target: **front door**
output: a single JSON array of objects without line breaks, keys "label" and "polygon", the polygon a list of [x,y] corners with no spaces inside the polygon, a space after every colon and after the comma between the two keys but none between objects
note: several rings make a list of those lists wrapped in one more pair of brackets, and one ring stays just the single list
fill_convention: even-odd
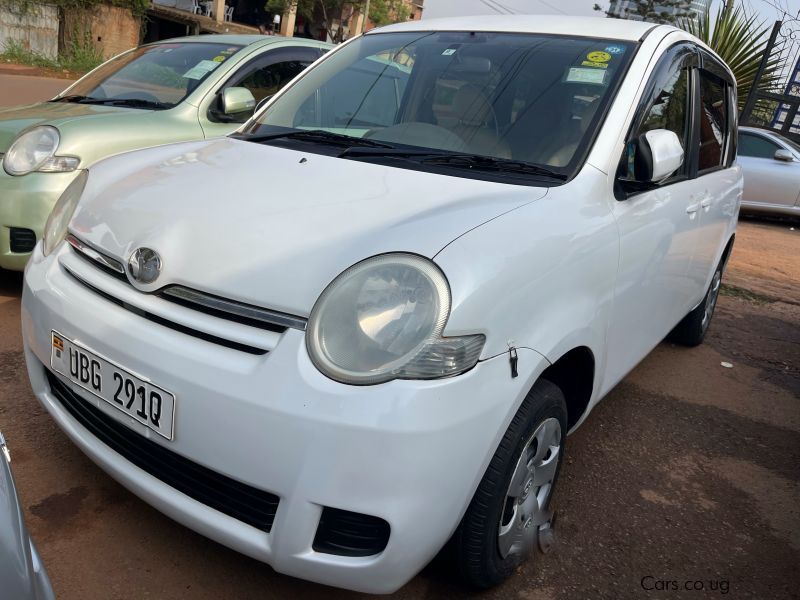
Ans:
[{"label": "front door", "polygon": [[[670,331],[689,310],[696,293],[690,274],[698,233],[699,202],[695,195],[695,183],[691,178],[691,162],[685,158],[682,167],[666,180],[632,192],[619,193],[613,208],[620,234],[620,260],[613,309],[609,325],[606,381],[609,387],[617,382]],[[656,129],[667,129],[675,132],[681,141],[686,157],[691,156],[690,145],[693,128],[693,91],[698,55],[692,44],[679,44],[671,48],[662,56],[647,86],[628,139],[636,139],[645,132]],[[627,178],[626,161],[621,160],[619,178]]]},{"label": "front door", "polygon": [[251,91],[257,104],[278,92],[286,84],[323,54],[321,48],[297,46],[295,47],[282,47],[264,51],[254,59],[248,61],[237,70],[224,84],[201,103],[200,110],[200,122],[206,138],[230,134],[251,116],[246,114],[237,118],[224,115],[219,111],[219,97],[222,90],[228,87],[245,87]]}]

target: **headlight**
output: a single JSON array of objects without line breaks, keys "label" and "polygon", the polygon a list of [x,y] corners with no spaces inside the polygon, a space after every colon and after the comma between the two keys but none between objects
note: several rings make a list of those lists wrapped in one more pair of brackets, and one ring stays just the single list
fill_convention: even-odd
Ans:
[{"label": "headlight", "polygon": [[312,361],[321,372],[334,380],[351,384],[375,384],[398,378],[411,379],[433,379],[457,374],[472,368],[477,362],[485,340],[483,335],[443,338],[441,334],[449,315],[450,305],[450,291],[447,281],[436,265],[430,261],[411,254],[386,254],[367,259],[346,270],[325,289],[312,310],[307,333],[307,348]]},{"label": "headlight", "polygon": [[43,252],[46,257],[65,239],[68,225],[78,204],[87,181],[88,171],[83,171],[69,184],[56,203],[46,222],[43,239]]},{"label": "headlight", "polygon": [[3,165],[6,172],[11,175],[18,176],[27,174],[34,171],[53,172],[73,171],[79,165],[79,159],[75,157],[60,157],[54,156],[60,141],[59,131],[53,126],[38,126],[18,136],[6,153],[3,159]]}]

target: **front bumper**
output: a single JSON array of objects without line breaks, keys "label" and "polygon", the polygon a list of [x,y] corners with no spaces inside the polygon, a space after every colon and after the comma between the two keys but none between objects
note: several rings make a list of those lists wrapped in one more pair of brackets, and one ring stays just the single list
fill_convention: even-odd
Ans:
[{"label": "front bumper", "polygon": [[37,240],[41,239],[46,221],[54,205],[62,193],[80,171],[65,173],[31,173],[18,177],[10,176],[0,166],[0,268],[19,271],[23,270],[32,253],[28,252],[11,252],[10,233],[12,227],[33,230]]},{"label": "front bumper", "polygon": [[[548,364],[534,351],[520,351],[520,377],[512,379],[506,356],[485,361],[459,377],[434,381],[396,381],[376,386],[353,387],[331,381],[315,370],[306,353],[303,332],[291,329],[282,334],[267,355],[252,355],[205,341],[148,321],[102,297],[66,273],[61,263],[72,252],[64,244],[55,255],[43,259],[38,247],[25,275],[22,318],[26,357],[32,386],[36,396],[70,438],[95,462],[134,493],[179,522],[234,549],[272,565],[277,571],[317,582],[372,593],[389,593],[399,588],[429,562],[454,531],[506,427],[534,379]],[[49,360],[52,328],[176,394],[175,439],[170,443],[121,415],[114,408],[82,392],[82,398],[110,416],[178,454],[236,480],[276,494],[281,499],[269,534],[192,499],[123,459],[82,427],[53,397],[45,375]],[[388,544],[380,554],[366,557],[348,557],[314,551],[312,545],[324,506],[385,518],[391,528]],[[160,311],[162,300],[141,294],[150,311]],[[115,290],[126,283],[108,281],[108,290]]]}]

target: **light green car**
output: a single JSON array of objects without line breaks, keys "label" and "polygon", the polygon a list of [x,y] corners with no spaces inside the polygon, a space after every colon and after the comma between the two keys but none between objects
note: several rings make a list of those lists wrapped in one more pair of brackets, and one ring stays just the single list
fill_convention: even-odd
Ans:
[{"label": "light green car", "polygon": [[22,270],[58,197],[79,172],[105,157],[132,150],[161,144],[220,136],[230,133],[251,116],[255,108],[333,46],[312,40],[254,35],[209,35],[174,39],[137,47],[104,63],[50,101],[23,107],[0,110],[0,269]]}]

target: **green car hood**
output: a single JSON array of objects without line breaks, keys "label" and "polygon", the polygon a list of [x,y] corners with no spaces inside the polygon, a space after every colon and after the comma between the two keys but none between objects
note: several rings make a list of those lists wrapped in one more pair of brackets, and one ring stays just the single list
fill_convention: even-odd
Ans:
[{"label": "green car hood", "polygon": [[12,108],[0,109],[0,152],[6,151],[16,136],[25,129],[42,124],[48,124],[58,127],[62,124],[78,118],[83,118],[89,116],[112,114],[130,110],[129,108],[119,107],[58,102],[45,102],[32,105]]},{"label": "green car hood", "polygon": [[12,109],[0,110],[0,153],[5,152],[19,133],[26,128],[38,125],[51,125],[57,127],[60,133],[60,142],[57,154],[65,156],[78,156],[81,160],[79,168],[86,168],[98,160],[122,152],[167,143],[200,139],[204,136],[197,117],[197,108],[187,103],[183,103],[171,109],[158,111],[109,106],[54,102],[48,102]]}]

